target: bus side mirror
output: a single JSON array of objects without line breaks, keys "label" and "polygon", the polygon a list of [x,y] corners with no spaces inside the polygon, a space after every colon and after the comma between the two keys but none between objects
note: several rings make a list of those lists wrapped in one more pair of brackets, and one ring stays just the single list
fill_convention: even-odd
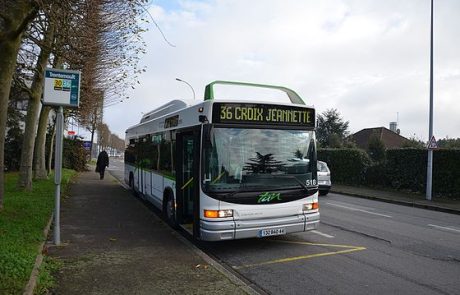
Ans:
[{"label": "bus side mirror", "polygon": [[199,115],[199,122],[204,123],[209,123],[209,122],[206,116],[204,115]]}]

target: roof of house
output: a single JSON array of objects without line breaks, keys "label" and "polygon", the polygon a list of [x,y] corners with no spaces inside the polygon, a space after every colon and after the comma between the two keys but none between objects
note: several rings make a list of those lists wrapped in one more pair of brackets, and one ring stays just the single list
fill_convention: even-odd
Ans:
[{"label": "roof of house", "polygon": [[376,127],[374,128],[366,128],[359,131],[350,136],[352,141],[355,142],[358,147],[367,150],[368,148],[369,139],[373,136],[377,136],[384,144],[385,148],[400,148],[410,140],[384,127]]}]

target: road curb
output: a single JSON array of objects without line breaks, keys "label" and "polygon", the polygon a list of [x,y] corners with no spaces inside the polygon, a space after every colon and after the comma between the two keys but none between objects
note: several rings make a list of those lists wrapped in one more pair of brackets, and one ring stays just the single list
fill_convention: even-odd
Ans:
[{"label": "road curb", "polygon": [[37,284],[37,281],[39,273],[39,268],[40,268],[43,261],[43,250],[45,245],[47,241],[48,234],[52,223],[54,214],[51,214],[51,217],[50,217],[46,226],[43,232],[44,234],[44,238],[43,242],[39,245],[38,250],[38,254],[37,256],[28,282],[24,289],[23,295],[32,295],[34,294],[34,290]]},{"label": "road curb", "polygon": [[[261,294],[234,274],[228,270],[221,264],[219,262],[212,258],[197,247],[187,239],[180,234],[176,232],[171,229],[171,232],[173,235],[175,237],[184,244],[196,254],[201,257],[204,261],[213,267],[233,283],[239,287],[249,295],[259,295]],[[110,176],[114,179],[126,190],[130,190],[130,188],[126,186],[118,179],[113,175],[109,172]],[[162,219],[159,220],[166,225],[164,226],[171,227],[165,223]]]},{"label": "road curb", "polygon": [[436,211],[447,213],[460,215],[460,210],[453,209],[449,208],[426,204],[423,204],[398,200],[382,198],[373,196],[371,196],[355,193],[346,192],[338,190],[331,190],[332,193],[342,194],[350,196],[355,197],[373,200],[389,203],[412,207]]},{"label": "road curb", "polygon": [[207,263],[213,267],[227,278],[233,283],[242,289],[248,294],[253,295],[259,295],[261,294],[234,274],[228,270],[221,264],[219,262],[212,258],[197,247],[187,239],[176,232],[172,232],[173,235],[188,247],[196,254],[202,258]]}]

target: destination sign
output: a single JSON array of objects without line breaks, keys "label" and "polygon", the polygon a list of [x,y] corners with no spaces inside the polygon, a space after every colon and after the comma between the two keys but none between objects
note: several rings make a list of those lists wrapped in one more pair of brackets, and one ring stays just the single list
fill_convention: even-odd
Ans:
[{"label": "destination sign", "polygon": [[256,124],[260,123],[264,124],[290,126],[315,127],[315,110],[311,108],[306,108],[291,106],[286,106],[263,104],[230,103],[229,103],[213,103],[213,123],[228,123],[251,124]]}]

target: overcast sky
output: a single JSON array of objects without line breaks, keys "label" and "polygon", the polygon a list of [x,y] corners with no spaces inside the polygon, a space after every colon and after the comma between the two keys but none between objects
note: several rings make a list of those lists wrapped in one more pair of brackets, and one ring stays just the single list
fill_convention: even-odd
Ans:
[{"label": "overcast sky", "polygon": [[[152,23],[144,38],[148,44],[147,53],[141,61],[148,69],[141,77],[140,84],[131,94],[131,99],[105,109],[105,121],[113,132],[124,138],[124,131],[130,126],[138,123],[142,114],[173,99],[193,99],[192,92],[188,86],[175,80],[176,76],[190,83],[196,91],[196,100],[202,100],[205,85],[215,80],[228,80],[280,85],[293,89],[310,105],[314,105],[319,113],[335,107],[349,124],[352,133],[368,127],[388,127],[390,121],[398,121],[402,136],[428,140],[429,86],[430,0],[355,0],[308,1],[304,0],[226,0],[189,1],[155,0],[149,10],[167,38],[175,47],[168,45]],[[435,0],[434,45],[434,134],[437,139],[460,137],[460,0]]]}]

